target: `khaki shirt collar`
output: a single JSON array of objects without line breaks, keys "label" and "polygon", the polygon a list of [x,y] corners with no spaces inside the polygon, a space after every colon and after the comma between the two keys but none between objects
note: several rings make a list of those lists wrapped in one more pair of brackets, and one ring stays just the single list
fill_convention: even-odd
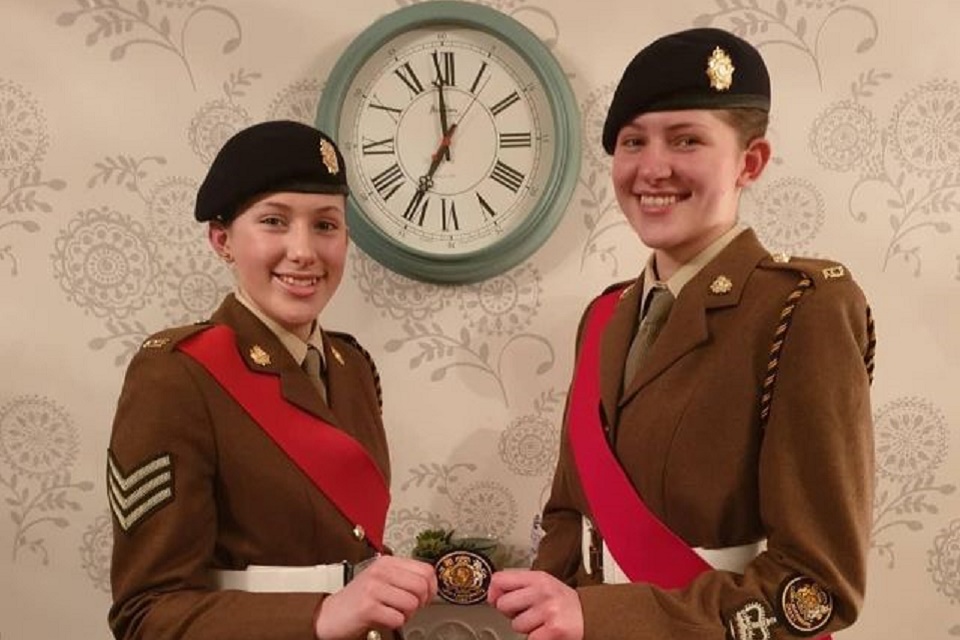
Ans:
[{"label": "khaki shirt collar", "polygon": [[[655,267],[655,253],[652,253],[648,259],[644,269],[644,282],[641,301],[643,306],[647,305],[649,292],[656,287],[665,287],[673,294],[674,298],[678,297],[683,287],[690,281],[737,236],[747,228],[739,223],[737,223],[688,262],[680,266],[676,271],[665,283],[657,278]],[[643,308],[641,312],[641,318],[647,309]]]},{"label": "khaki shirt collar", "polygon": [[321,370],[324,370],[324,349],[322,332],[318,322],[314,322],[313,329],[306,343],[296,335],[285,328],[264,313],[238,286],[235,292],[236,299],[249,310],[274,333],[284,346],[290,353],[296,362],[302,366],[309,346],[314,346],[321,355]]}]

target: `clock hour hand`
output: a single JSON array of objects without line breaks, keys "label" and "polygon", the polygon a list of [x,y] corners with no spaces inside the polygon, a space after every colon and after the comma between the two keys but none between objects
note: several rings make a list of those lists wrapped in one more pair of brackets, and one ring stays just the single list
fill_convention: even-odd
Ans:
[{"label": "clock hour hand", "polygon": [[432,188],[433,184],[433,177],[445,157],[445,152],[449,151],[450,144],[454,133],[458,125],[455,122],[446,132],[438,148],[431,156],[431,163],[426,174],[420,177],[418,181],[418,192],[423,193]]},{"label": "clock hour hand", "polygon": [[[442,136],[446,137],[449,132],[448,128],[447,115],[443,88],[445,83],[439,77],[434,83],[438,90],[439,104],[439,111]],[[450,148],[448,144],[444,152],[445,159],[449,161],[451,160]]]}]

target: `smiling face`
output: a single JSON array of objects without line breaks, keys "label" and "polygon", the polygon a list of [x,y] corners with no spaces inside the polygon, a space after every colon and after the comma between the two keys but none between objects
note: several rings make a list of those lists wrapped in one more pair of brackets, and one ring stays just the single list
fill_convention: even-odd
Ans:
[{"label": "smiling face", "polygon": [[666,279],[680,266],[697,255],[736,223],[741,189],[759,177],[770,156],[769,142],[757,137],[744,147],[735,128],[715,110],[681,110],[643,113],[622,127],[617,135],[613,157],[612,178],[618,201],[624,214],[645,245],[653,249],[660,278]]},{"label": "smiling face", "polygon": [[282,326],[305,340],[309,337],[313,322],[331,299],[342,278],[348,244],[345,216],[346,199],[344,195],[279,192],[266,194],[255,198],[228,224],[211,221],[208,234],[210,242],[217,253],[231,263],[239,288],[265,314]]}]

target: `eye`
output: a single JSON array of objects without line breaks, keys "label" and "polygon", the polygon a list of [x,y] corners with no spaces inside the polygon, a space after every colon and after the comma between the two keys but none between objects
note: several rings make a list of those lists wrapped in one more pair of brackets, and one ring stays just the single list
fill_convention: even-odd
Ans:
[{"label": "eye", "polygon": [[315,223],[315,227],[318,231],[327,232],[335,231],[339,229],[339,225],[335,221],[329,220],[320,220]]},{"label": "eye", "polygon": [[629,148],[639,148],[644,144],[644,140],[639,135],[633,134],[626,134],[618,142],[618,146]]},{"label": "eye", "polygon": [[260,223],[267,226],[276,227],[281,226],[285,224],[284,218],[278,215],[274,214],[265,214],[260,219]]},{"label": "eye", "polygon": [[682,149],[685,148],[690,148],[696,146],[700,144],[700,140],[696,136],[690,135],[683,135],[677,137],[674,141],[674,146]]}]

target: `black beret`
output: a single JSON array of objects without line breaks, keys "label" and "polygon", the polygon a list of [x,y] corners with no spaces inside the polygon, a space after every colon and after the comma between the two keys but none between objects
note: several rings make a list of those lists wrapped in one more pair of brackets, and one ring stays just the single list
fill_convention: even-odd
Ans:
[{"label": "black beret", "polygon": [[664,36],[641,50],[627,66],[615,91],[603,129],[602,144],[607,153],[613,153],[617,136],[621,128],[640,114],[647,112],[692,109],[757,108],[769,112],[770,102],[770,80],[764,61],[757,50],[746,41],[724,30],[712,28],[696,28]]},{"label": "black beret", "polygon": [[194,218],[202,222],[215,219],[227,222],[237,215],[241,206],[252,197],[268,192],[287,191],[309,193],[348,194],[344,160],[334,142],[322,132],[308,125],[292,121],[270,121],[257,124],[242,130],[230,138],[219,151],[197,193]]}]

